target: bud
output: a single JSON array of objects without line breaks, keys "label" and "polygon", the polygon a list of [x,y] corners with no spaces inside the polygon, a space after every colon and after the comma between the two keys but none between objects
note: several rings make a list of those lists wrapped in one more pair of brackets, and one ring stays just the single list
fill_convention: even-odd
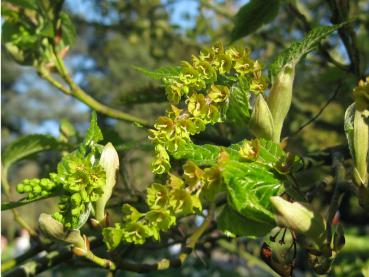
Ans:
[{"label": "bud", "polygon": [[52,239],[64,242],[65,243],[73,244],[74,246],[85,250],[86,251],[88,250],[85,241],[81,235],[79,230],[68,230],[64,229],[64,227],[59,221],[55,220],[52,216],[48,214],[42,213],[39,218],[39,225],[42,233],[46,236]]},{"label": "bud", "polygon": [[296,232],[314,240],[318,245],[321,245],[325,237],[326,224],[324,219],[320,214],[313,211],[308,205],[304,203],[296,202],[291,203],[278,196],[272,196],[270,200],[276,211],[275,219],[278,225],[289,228]]},{"label": "bud", "polygon": [[353,90],[353,93],[355,103],[349,106],[345,114],[345,123],[344,125],[350,151],[354,161],[353,180],[358,188],[358,196],[360,201],[360,205],[365,209],[369,209],[368,171],[368,163],[367,159],[369,150],[369,78],[367,78],[366,82],[360,81],[357,87]]},{"label": "bud", "polygon": [[354,158],[354,162],[355,166],[354,171],[354,182],[359,186],[368,187],[368,169],[367,158],[369,146],[369,124],[365,121],[364,116],[362,112],[356,109],[354,117],[354,132],[353,136]]},{"label": "bud", "polygon": [[99,163],[104,169],[106,173],[106,181],[105,185],[103,189],[104,191],[102,196],[97,200],[96,205],[96,219],[100,224],[104,224],[105,220],[105,207],[112,194],[113,189],[116,183],[116,173],[119,167],[119,159],[118,154],[114,147],[110,142],[103,149]]},{"label": "bud", "polygon": [[292,94],[293,84],[295,72],[295,67],[291,65],[286,65],[280,73],[276,77],[273,83],[269,96],[267,100],[268,105],[273,118],[274,125],[273,140],[275,143],[279,143],[282,129],[285,118],[290,108],[291,103],[292,99]]},{"label": "bud", "polygon": [[261,94],[259,94],[256,99],[254,107],[251,116],[249,124],[250,124],[250,129],[253,134],[257,137],[265,138],[266,139],[271,140],[273,137],[274,126],[273,119],[272,115],[269,109],[268,105]]}]

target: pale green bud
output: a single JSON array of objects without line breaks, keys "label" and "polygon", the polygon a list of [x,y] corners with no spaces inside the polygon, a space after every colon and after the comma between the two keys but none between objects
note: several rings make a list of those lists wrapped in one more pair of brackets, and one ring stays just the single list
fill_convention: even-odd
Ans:
[{"label": "pale green bud", "polygon": [[354,163],[355,165],[353,178],[355,183],[360,186],[368,187],[368,165],[367,160],[369,145],[369,124],[365,121],[364,117],[363,112],[356,109],[354,117],[354,132],[353,137]]},{"label": "pale green bud", "polygon": [[105,218],[105,207],[112,194],[113,189],[116,183],[116,174],[119,167],[119,157],[117,152],[112,144],[108,143],[103,149],[99,163],[104,169],[106,173],[106,182],[103,191],[103,195],[97,200],[95,209],[96,213],[96,221],[102,222]]},{"label": "pale green bud", "polygon": [[314,212],[306,203],[295,202],[291,203],[278,196],[274,196],[270,198],[271,205],[272,204],[276,210],[275,219],[278,225],[289,228],[295,231],[296,233],[301,234],[314,240],[317,244],[321,245],[325,237],[326,225],[325,221],[322,216],[318,213]]},{"label": "pale green bud", "polygon": [[88,250],[85,241],[81,235],[79,230],[73,229],[75,230],[66,230],[62,224],[58,221],[54,219],[51,215],[42,213],[39,218],[39,225],[42,233],[46,236],[52,239],[64,242],[65,243],[72,244],[77,247],[83,249],[87,251]]},{"label": "pale green bud", "polygon": [[273,138],[274,126],[273,118],[268,106],[263,96],[259,94],[256,99],[254,107],[251,116],[250,120],[249,125],[251,131],[256,137],[260,138],[264,138],[270,140]]},{"label": "pale green bud", "polygon": [[269,108],[273,118],[274,126],[273,142],[279,143],[283,124],[291,105],[293,84],[295,72],[295,67],[292,65],[286,65],[280,73],[276,76],[274,81],[269,95],[267,101]]}]

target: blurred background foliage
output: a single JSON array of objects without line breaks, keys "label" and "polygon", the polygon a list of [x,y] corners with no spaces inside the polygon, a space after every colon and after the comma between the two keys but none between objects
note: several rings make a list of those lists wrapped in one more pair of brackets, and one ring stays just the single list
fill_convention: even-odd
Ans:
[{"label": "blurred background foliage", "polygon": [[[67,0],[63,8],[71,17],[77,32],[77,41],[67,54],[66,61],[74,79],[89,94],[107,105],[147,119],[151,122],[165,111],[167,105],[163,88],[136,70],[134,66],[152,69],[186,60],[201,49],[218,41],[228,44],[235,25],[245,18],[234,16],[248,1],[226,0]],[[352,61],[352,55],[337,33],[326,40],[320,50],[308,55],[297,67],[293,104],[282,135],[288,138],[288,149],[300,155],[332,146],[345,144],[343,120],[345,110],[352,101],[351,91],[360,77],[369,74],[369,1],[363,0],[349,1],[348,19],[354,17],[355,45],[359,61]],[[89,108],[73,98],[64,95],[38,77],[34,69],[16,65],[3,49],[1,58],[2,74],[2,150],[17,137],[32,133],[49,133],[56,137],[60,136],[58,125],[61,119],[68,119],[82,135],[88,126]],[[274,20],[234,43],[251,48],[253,57],[268,65],[278,53],[294,40],[299,39],[312,27],[332,22],[333,16],[329,1],[317,0],[282,1]],[[119,181],[112,204],[119,213],[121,202],[133,202],[144,198],[143,190],[153,181],[150,165],[152,158],[152,149],[147,139],[147,132],[136,126],[99,115],[99,123],[103,130],[106,141],[111,141],[119,151],[122,160]],[[200,251],[187,262],[183,268],[149,275],[157,276],[276,276],[269,269],[264,267],[258,258],[259,241],[241,240],[221,246],[217,243],[201,245]],[[341,220],[347,227],[347,241],[353,241],[335,263],[331,276],[369,276],[369,215],[363,213],[354,197],[346,195],[340,210]],[[58,153],[48,152],[18,163],[11,170],[9,177],[12,188],[12,199],[19,199],[14,188],[22,179],[45,176],[49,171],[54,169],[59,158]],[[331,171],[327,166],[318,170],[306,172],[299,179],[313,198],[319,195],[315,205],[325,206],[332,189],[328,184],[320,181]],[[244,127],[219,124],[195,139],[201,143],[211,141],[219,144],[237,141],[250,135]],[[88,269],[90,265],[78,260],[45,273],[41,276],[63,276],[70,274],[102,276],[107,274],[104,270]],[[50,199],[19,208],[30,225],[36,225],[39,212],[55,210],[55,200]],[[2,213],[2,233],[11,243],[18,229],[9,210]],[[133,251],[130,257],[139,260],[148,260],[168,255],[168,250],[149,251],[145,248]],[[297,276],[314,276],[301,260],[297,265]],[[315,121],[300,130],[301,126],[317,114],[328,101],[328,105]],[[341,66],[356,63],[357,69]],[[188,227],[188,222],[184,221],[179,225],[184,229]],[[339,62],[338,66],[331,63],[330,57]],[[132,274],[122,273],[122,276],[136,276]],[[85,265],[76,271],[75,266]]]}]

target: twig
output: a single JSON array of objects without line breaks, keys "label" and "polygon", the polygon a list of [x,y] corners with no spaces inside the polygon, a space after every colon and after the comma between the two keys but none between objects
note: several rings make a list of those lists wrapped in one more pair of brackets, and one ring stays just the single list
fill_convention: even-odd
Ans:
[{"label": "twig", "polygon": [[337,152],[341,154],[342,155],[344,159],[349,159],[351,158],[349,150],[347,146],[348,145],[336,145],[338,146],[329,147],[320,151],[316,152],[309,153],[300,159],[300,167],[296,169],[296,172],[307,170],[314,167],[319,167],[325,165],[332,165],[333,159],[333,153]]},{"label": "twig", "polygon": [[89,95],[83,90],[74,82],[67,69],[63,61],[54,49],[54,54],[56,61],[56,66],[60,75],[64,81],[69,85],[69,89],[64,86],[59,82],[53,78],[50,74],[47,69],[43,68],[39,68],[38,72],[41,77],[57,88],[65,94],[73,97],[77,99],[98,112],[99,112],[112,118],[128,122],[136,123],[145,127],[152,127],[150,123],[143,119],[136,117],[115,109],[107,106],[99,102],[94,98]]},{"label": "twig", "polygon": [[327,101],[315,116],[314,116],[309,120],[303,124],[294,132],[289,136],[291,137],[295,136],[307,126],[314,122],[323,112],[326,108],[336,97],[337,96],[342,85],[342,82],[340,82],[336,88],[335,90]]},{"label": "twig", "polygon": [[5,211],[6,210],[15,208],[32,203],[38,201],[46,199],[57,196],[56,194],[49,194],[51,195],[41,196],[36,198],[30,199],[24,198],[17,201],[12,201],[6,202],[1,204],[1,211]]},{"label": "twig", "polygon": [[20,266],[19,266],[12,270],[3,274],[4,277],[29,277],[34,276],[67,260],[71,258],[73,255],[71,251],[71,246],[66,246],[56,250],[48,252],[45,256],[34,259]]},{"label": "twig", "polygon": [[242,252],[237,249],[233,243],[225,241],[226,240],[222,240],[217,243],[222,249],[224,249],[229,252],[234,253],[238,255],[248,263],[248,264],[257,266],[264,271],[272,275],[273,276],[278,277],[280,276],[265,263],[257,257],[251,254],[246,251],[242,251]]},{"label": "twig", "polygon": [[[64,246],[54,250],[50,251],[44,256],[35,258],[29,261],[24,264],[17,267],[10,271],[4,273],[2,276],[7,277],[31,277],[36,275],[57,265],[67,261],[73,257],[72,246],[68,245],[69,246]],[[102,245],[102,241],[94,237],[90,238],[91,248],[96,248]]]},{"label": "twig", "polygon": [[199,4],[209,9],[214,11],[215,13],[220,15],[226,18],[226,19],[233,20],[233,15],[227,10],[223,8],[222,8],[216,4],[212,3],[212,1],[205,0],[201,0]]},{"label": "twig", "polygon": [[32,247],[26,252],[18,257],[12,258],[1,263],[1,271],[2,273],[8,271],[13,268],[24,262],[26,260],[36,255],[42,251],[45,250],[46,246],[41,243],[37,243],[36,245]]}]

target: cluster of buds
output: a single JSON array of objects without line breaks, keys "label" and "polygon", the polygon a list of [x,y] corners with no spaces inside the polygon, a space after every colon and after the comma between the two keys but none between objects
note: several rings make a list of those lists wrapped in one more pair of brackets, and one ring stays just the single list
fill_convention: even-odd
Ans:
[{"label": "cluster of buds", "polygon": [[58,164],[56,173],[50,173],[50,178],[34,179],[29,180],[27,179],[17,186],[17,192],[27,194],[27,199],[32,199],[49,195],[51,194],[60,195],[59,211],[54,213],[53,217],[65,226],[66,229],[78,229],[87,219],[92,207],[92,203],[94,203],[103,195],[106,178],[106,174],[103,167],[96,161],[92,158],[93,154],[85,156],[77,151],[65,156]]},{"label": "cluster of buds", "polygon": [[[251,59],[250,54],[248,50],[240,50],[232,48],[225,50],[222,45],[217,45],[201,52],[199,57],[193,57],[191,64],[187,62],[182,62],[181,66],[181,70],[179,74],[170,78],[163,78],[163,82],[165,86],[168,98],[172,105],[166,116],[160,116],[150,133],[149,139],[155,144],[156,156],[153,165],[153,172],[156,174],[162,174],[169,171],[170,165],[168,152],[172,153],[178,150],[182,145],[191,141],[190,136],[197,134],[204,130],[207,124],[216,124],[224,119],[232,87],[238,87],[240,82],[244,83],[248,83],[248,89],[252,92],[259,94],[266,89],[266,82],[262,75],[262,67],[260,63]],[[181,109],[173,105],[180,103],[182,99],[186,105],[186,108]]]},{"label": "cluster of buds", "polygon": [[39,179],[35,178],[33,179],[27,179],[23,180],[23,182],[17,185],[17,192],[22,194],[24,193],[28,193],[27,197],[28,199],[32,199],[40,197],[43,197],[52,194],[54,190],[57,186],[53,181],[47,178],[45,178]]},{"label": "cluster of buds", "polygon": [[[63,194],[60,198],[59,209],[60,211],[55,213],[53,217],[64,225],[68,229],[77,229],[81,224],[81,216],[91,209],[90,204],[96,202],[102,194],[106,179],[106,174],[102,166],[98,162],[93,160],[91,154],[85,157],[76,152],[65,156],[62,161],[58,164],[57,173],[51,173],[50,175],[51,179],[57,183],[61,184],[63,190]],[[89,211],[87,215],[88,218]]]}]

